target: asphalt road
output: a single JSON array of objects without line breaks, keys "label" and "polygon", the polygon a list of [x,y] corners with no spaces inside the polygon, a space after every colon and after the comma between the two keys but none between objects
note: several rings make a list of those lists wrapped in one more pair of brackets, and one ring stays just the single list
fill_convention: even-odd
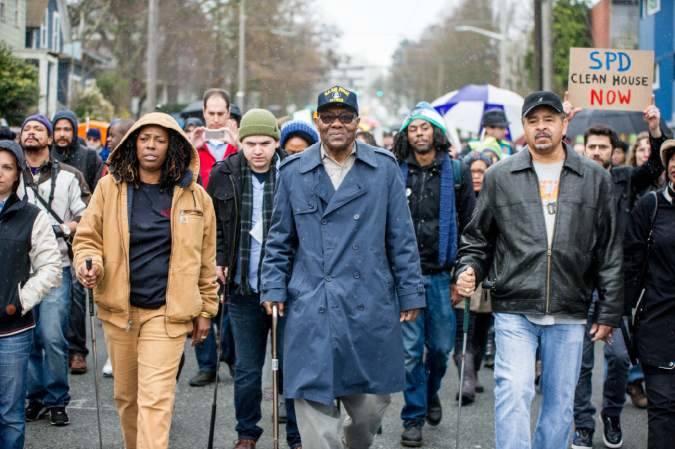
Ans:
[{"label": "asphalt road", "polygon": [[[53,427],[45,420],[27,424],[26,449],[91,449],[98,448],[96,409],[93,373],[90,368],[88,374],[70,377],[72,399],[68,409],[71,425],[60,428]],[[207,447],[208,429],[214,387],[195,388],[188,385],[188,380],[196,371],[196,361],[189,339],[186,343],[186,364],[177,388],[175,409],[169,447],[179,449],[199,449]],[[475,403],[463,409],[460,437],[460,449],[475,449],[494,448],[494,429],[493,372],[487,368],[480,371],[480,378],[486,390]],[[441,398],[444,409],[444,419],[438,427],[433,428],[428,426],[424,427],[425,449],[455,449],[457,407],[454,399],[457,389],[458,377],[453,365],[446,376],[441,393]],[[233,399],[233,382],[227,373],[226,365],[221,365],[221,383],[219,387],[215,447],[231,449],[236,438]],[[107,449],[123,449],[120,427],[112,396],[112,380],[102,377],[99,372],[102,406],[103,445]],[[624,432],[624,449],[646,449],[647,435],[647,412],[633,407],[629,399],[621,419]],[[377,437],[373,445],[374,449],[400,448],[401,421],[399,417],[403,396],[396,394],[387,412],[383,424],[383,434]],[[271,386],[264,395],[262,426],[265,430],[258,444],[259,449],[271,449]],[[602,400],[601,396],[603,365],[601,347],[597,346],[594,376],[594,404],[598,407]],[[97,326],[100,366],[105,362],[105,349],[101,328]],[[595,448],[603,448],[601,431],[602,425],[596,416]],[[534,421],[539,400],[537,395],[533,417]],[[93,361],[91,354],[88,360],[91,369]],[[282,436],[281,448],[287,447]]]}]

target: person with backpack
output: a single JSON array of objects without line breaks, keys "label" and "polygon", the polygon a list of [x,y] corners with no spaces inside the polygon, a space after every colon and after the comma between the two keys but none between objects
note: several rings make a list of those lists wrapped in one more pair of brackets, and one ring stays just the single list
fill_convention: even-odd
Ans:
[{"label": "person with backpack", "polygon": [[69,324],[72,280],[71,267],[72,251],[70,241],[86,208],[89,192],[83,176],[77,169],[56,160],[50,152],[53,136],[52,125],[48,118],[42,115],[34,115],[25,119],[20,134],[20,141],[26,160],[26,169],[17,192],[20,198],[27,197],[27,201],[47,213],[54,233],[58,240],[62,258],[62,283],[51,290],[35,310],[37,324],[27,373],[28,377],[26,416],[26,421],[35,421],[49,415],[49,423],[55,426],[64,426],[70,423],[66,408],[70,400],[68,373],[68,357],[69,345],[66,337]]},{"label": "person with backpack", "polygon": [[425,420],[434,427],[442,421],[442,410],[438,392],[447,369],[449,356],[454,346],[455,328],[455,316],[451,301],[451,277],[457,251],[459,235],[470,220],[476,202],[469,169],[460,161],[451,159],[448,154],[449,143],[443,119],[428,102],[420,102],[409,114],[395,140],[393,152],[397,159],[404,179],[407,199],[414,226],[425,284],[427,309],[421,311],[416,320],[402,324],[405,353],[406,385],[404,392],[405,403],[401,413],[404,429],[401,439],[402,446],[417,447],[422,445],[422,430]]},{"label": "person with backpack", "polygon": [[659,153],[667,174],[668,184],[664,189],[643,196],[633,209],[627,230],[624,249],[625,285],[627,308],[635,310],[633,318],[636,353],[645,374],[648,418],[648,449],[662,449],[671,448],[675,437],[675,285],[673,281],[675,277],[675,210],[673,202],[675,195],[675,140],[669,139],[653,149]]}]

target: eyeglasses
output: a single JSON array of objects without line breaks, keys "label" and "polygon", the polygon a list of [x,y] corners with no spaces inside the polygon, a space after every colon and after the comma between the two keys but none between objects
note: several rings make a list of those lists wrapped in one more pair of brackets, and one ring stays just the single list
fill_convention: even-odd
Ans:
[{"label": "eyeglasses", "polygon": [[319,119],[322,123],[326,125],[330,125],[334,123],[337,118],[341,123],[345,125],[349,124],[353,122],[357,114],[346,112],[338,115],[329,113],[322,113],[318,114]]}]

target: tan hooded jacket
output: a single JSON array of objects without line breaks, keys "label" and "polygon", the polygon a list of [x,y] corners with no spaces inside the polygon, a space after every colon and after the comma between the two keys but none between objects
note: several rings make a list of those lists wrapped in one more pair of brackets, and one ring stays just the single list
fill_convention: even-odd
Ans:
[{"label": "tan hooded jacket", "polygon": [[[192,156],[188,171],[181,182],[174,189],[171,211],[171,225],[172,243],[169,272],[166,294],[166,325],[168,335],[176,337],[192,329],[192,320],[203,311],[215,316],[218,308],[215,255],[216,251],[216,223],[214,209],[210,197],[196,182],[199,166],[198,153],[191,144]],[[78,227],[73,246],[75,267],[79,268],[88,258],[103,271],[94,290],[94,297],[97,304],[99,318],[121,328],[129,328],[130,288],[129,257],[130,236],[128,223],[127,183],[109,174],[100,180]],[[127,133],[114,151],[122,151],[124,142],[143,126],[158,125],[174,131],[189,143],[189,139],[173,118],[167,114],[154,112],[144,115]]]}]

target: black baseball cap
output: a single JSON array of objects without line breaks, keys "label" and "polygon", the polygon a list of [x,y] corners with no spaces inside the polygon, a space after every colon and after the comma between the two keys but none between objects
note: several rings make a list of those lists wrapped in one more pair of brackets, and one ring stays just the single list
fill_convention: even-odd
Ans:
[{"label": "black baseball cap", "polygon": [[563,113],[564,109],[560,97],[554,93],[549,91],[537,91],[530,94],[525,98],[522,110],[522,118],[526,117],[531,111],[540,106],[547,106],[552,108],[559,113]]},{"label": "black baseball cap", "polygon": [[507,128],[510,124],[506,116],[504,111],[501,109],[491,109],[484,112],[481,125],[483,127],[488,127]]},{"label": "black baseball cap", "polygon": [[353,110],[358,115],[359,112],[358,107],[357,95],[353,92],[341,86],[336,85],[324,91],[318,96],[317,107],[317,111],[320,111],[321,109],[331,105],[343,105]]}]

